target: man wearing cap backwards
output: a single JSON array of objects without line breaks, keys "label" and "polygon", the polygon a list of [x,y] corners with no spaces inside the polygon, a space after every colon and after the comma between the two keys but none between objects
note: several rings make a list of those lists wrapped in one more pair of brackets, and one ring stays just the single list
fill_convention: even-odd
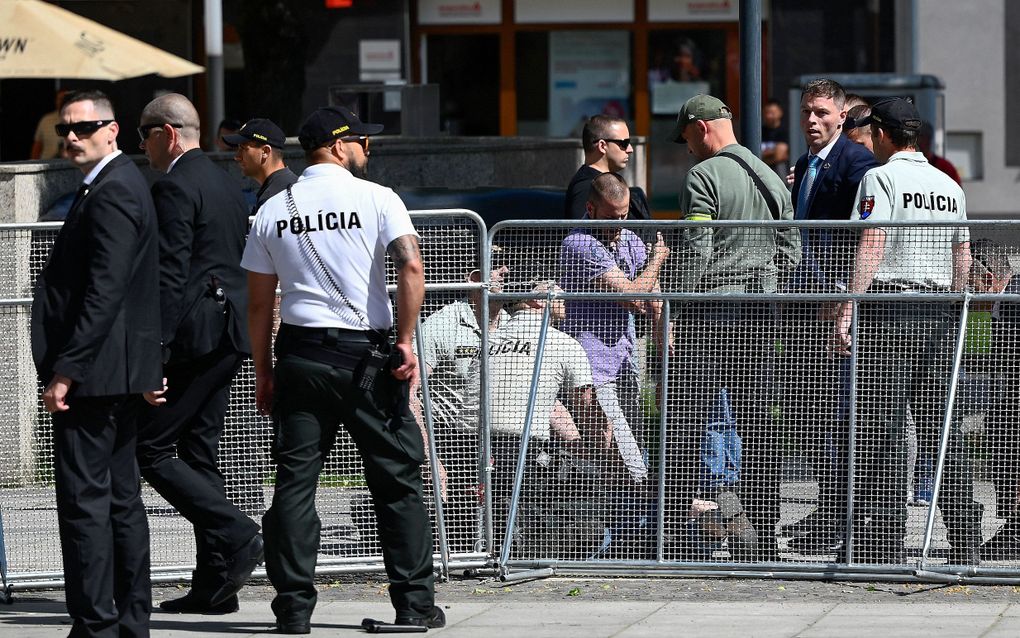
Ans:
[{"label": "man wearing cap backwards", "polygon": [[[905,438],[907,405],[914,413],[920,446],[928,445],[930,454],[937,453],[951,371],[953,347],[960,315],[958,303],[869,302],[860,305],[857,352],[859,362],[856,450],[855,562],[904,563],[907,513],[903,495],[907,489]],[[851,218],[875,224],[861,233],[848,292],[933,293],[963,290],[968,280],[971,263],[968,227],[882,227],[883,222],[967,221],[964,193],[956,183],[929,163],[916,146],[921,120],[915,105],[901,98],[888,98],[875,103],[869,119],[876,158],[885,165],[867,171],[857,193],[858,205]],[[948,564],[965,565],[977,564],[981,532],[982,505],[974,501],[971,468],[963,444],[958,410],[949,434],[948,449],[939,504],[951,546]],[[834,334],[838,352],[850,355],[852,302],[845,302],[838,311]]]},{"label": "man wearing cap backwards", "polygon": [[[673,496],[670,512],[675,518],[688,510],[696,488],[699,442],[722,388],[728,389],[738,420],[744,451],[739,492],[759,539],[757,547],[745,547],[734,557],[740,560],[776,560],[778,552],[774,533],[779,517],[779,491],[778,474],[780,457],[775,448],[777,434],[771,418],[775,324],[770,304],[754,301],[681,304],[678,320],[677,356],[671,359],[669,417],[671,422],[668,464]],[[686,144],[698,162],[687,174],[680,195],[681,216],[687,221],[732,220],[757,222],[794,217],[791,202],[783,180],[752,152],[736,143],[729,107],[713,96],[697,95],[683,105],[670,140]],[[794,229],[750,227],[717,227],[683,226],[677,267],[682,290],[703,292],[774,293],[780,273],[792,270],[799,261],[799,233]],[[674,534],[679,537],[683,520],[673,520]],[[678,557],[684,557],[689,549],[680,545]]]},{"label": "man wearing cap backwards", "polygon": [[244,271],[239,267],[249,211],[235,182],[200,150],[199,116],[193,105],[181,94],[165,94],[148,103],[140,116],[140,145],[153,169],[164,173],[151,188],[159,223],[160,261],[160,292],[165,390],[156,394],[164,404],[153,409],[139,427],[137,455],[143,478],[195,527],[197,554],[191,590],[186,596],[161,603],[163,611],[194,613],[228,613],[238,610],[237,592],[262,558],[262,539],[257,525],[225,497],[224,480],[216,462],[232,382],[249,350],[245,321],[247,300]]},{"label": "man wearing cap backwards", "polygon": [[252,211],[252,215],[269,199],[297,181],[297,177],[284,163],[282,153],[286,139],[282,130],[272,121],[262,118],[248,120],[236,133],[223,136],[223,141],[236,147],[234,158],[244,175],[256,181],[260,186]]},{"label": "man wearing cap backwards", "polygon": [[[393,191],[361,179],[367,167],[370,136],[381,131],[382,125],[366,124],[345,107],[318,108],[304,122],[298,135],[309,165],[295,185],[264,204],[253,225],[241,265],[249,271],[249,322],[256,376],[256,401],[259,412],[274,415],[274,457],[278,471],[273,503],[263,519],[267,550],[267,573],[278,593],[272,604],[280,633],[308,633],[316,598],[314,574],[321,524],[313,506],[318,477],[342,421],[361,454],[374,505],[397,625],[444,626],[444,612],[435,605],[431,529],[423,498],[421,467],[425,457],[422,437],[409,408],[409,384],[418,363],[410,344],[424,294],[424,273],[417,235],[404,205]],[[394,317],[386,287],[386,255],[391,256],[397,276],[397,309],[396,344],[389,342]],[[276,285],[280,283],[282,324],[276,339],[274,368],[270,345]]]}]

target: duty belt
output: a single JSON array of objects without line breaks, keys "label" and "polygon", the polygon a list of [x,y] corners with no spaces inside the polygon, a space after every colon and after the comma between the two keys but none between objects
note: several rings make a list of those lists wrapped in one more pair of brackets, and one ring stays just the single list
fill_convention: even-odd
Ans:
[{"label": "duty belt", "polygon": [[389,332],[376,330],[368,331],[329,327],[327,328],[305,327],[282,323],[276,338],[276,356],[292,355],[335,366],[353,369],[357,366],[367,346],[374,345],[381,347],[388,347]]}]

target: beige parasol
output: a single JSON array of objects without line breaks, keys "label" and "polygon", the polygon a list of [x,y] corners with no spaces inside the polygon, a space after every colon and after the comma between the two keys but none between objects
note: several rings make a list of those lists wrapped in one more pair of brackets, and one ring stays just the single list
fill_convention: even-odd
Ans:
[{"label": "beige parasol", "polygon": [[168,77],[178,77],[204,72],[202,67],[59,7],[39,0],[0,0],[0,78],[47,78],[116,80],[152,74]]}]

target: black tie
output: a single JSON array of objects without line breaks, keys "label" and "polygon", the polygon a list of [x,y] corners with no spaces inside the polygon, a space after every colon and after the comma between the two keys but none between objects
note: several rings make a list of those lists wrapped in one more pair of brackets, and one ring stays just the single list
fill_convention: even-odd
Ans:
[{"label": "black tie", "polygon": [[90,184],[86,183],[82,183],[78,190],[71,206],[69,210],[74,210],[80,203],[81,201],[86,195],[90,189]]}]

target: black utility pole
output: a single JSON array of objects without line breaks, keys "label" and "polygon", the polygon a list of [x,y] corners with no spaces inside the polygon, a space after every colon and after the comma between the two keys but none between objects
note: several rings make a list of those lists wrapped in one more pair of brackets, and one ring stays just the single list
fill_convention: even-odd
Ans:
[{"label": "black utility pole", "polygon": [[762,49],[762,23],[761,0],[740,0],[739,5],[740,86],[740,139],[742,144],[757,155],[761,150],[761,123],[762,101],[761,95],[762,77],[761,53]]}]

